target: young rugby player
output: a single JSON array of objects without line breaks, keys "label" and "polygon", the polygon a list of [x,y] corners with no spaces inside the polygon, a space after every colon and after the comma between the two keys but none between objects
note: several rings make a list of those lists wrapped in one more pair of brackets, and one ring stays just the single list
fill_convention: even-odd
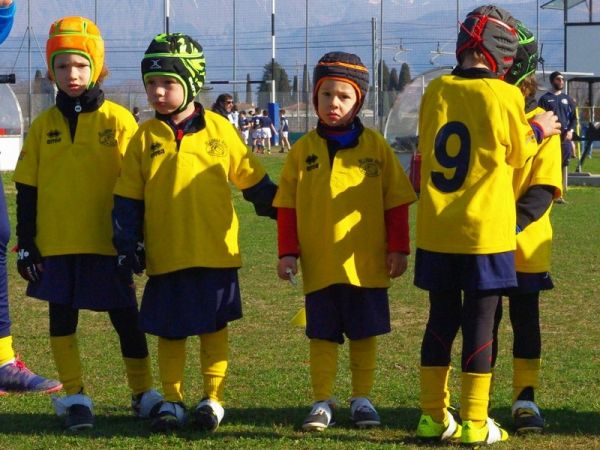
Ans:
[{"label": "young rugby player", "polygon": [[[523,167],[514,171],[513,185],[517,208],[517,245],[515,256],[518,286],[508,290],[510,320],[513,331],[513,385],[512,412],[515,430],[519,432],[542,432],[545,422],[535,401],[534,394],[539,385],[539,376],[541,364],[541,339],[539,315],[539,295],[541,290],[553,289],[553,284],[549,274],[552,242],[552,228],[550,220],[550,212],[554,199],[560,198],[562,185],[561,162],[561,138],[556,135],[543,140],[536,155],[528,160]],[[536,71],[538,59],[538,48],[534,35],[521,23],[517,23],[519,46],[512,66],[504,80],[519,87],[525,99],[526,117],[531,118],[544,110],[537,106],[535,95],[537,88]],[[495,340],[492,368],[495,364],[497,353],[497,329],[502,316],[502,305],[500,301],[496,315]]]},{"label": "young rugby player", "polygon": [[363,126],[357,115],[363,104],[368,89],[369,73],[357,55],[332,51],[321,58],[314,70],[313,103],[319,118],[318,127],[300,139],[291,149],[283,170],[275,204],[278,208],[279,278],[286,279],[297,272],[297,258],[301,261],[304,283],[306,318],[306,334],[310,340],[310,367],[314,404],[302,427],[308,431],[321,431],[334,423],[333,388],[337,370],[338,348],[344,341],[344,335],[349,339],[350,365],[352,376],[351,419],[358,428],[380,425],[380,417],[369,399],[374,380],[376,361],[376,336],[390,332],[390,321],[387,289],[391,279],[402,275],[406,269],[409,250],[408,223],[408,205],[417,198],[393,151],[380,134]]},{"label": "young rugby player", "polygon": [[[448,440],[459,439],[465,445],[489,444],[507,439],[509,435],[488,416],[493,326],[499,291],[516,285],[514,260],[515,238],[515,203],[512,191],[512,167],[522,167],[537,151],[536,137],[558,132],[553,114],[536,116],[533,129],[525,119],[523,98],[519,90],[500,80],[510,67],[518,45],[515,22],[508,12],[491,5],[480,7],[469,13],[459,32],[456,50],[459,65],[454,71],[431,82],[422,99],[419,124],[419,149],[422,155],[421,192],[417,217],[417,250],[415,266],[415,285],[429,292],[430,311],[421,349],[421,415],[416,434],[421,438]],[[461,408],[462,430],[448,410],[450,394],[447,385],[453,341],[460,327],[463,335]]]},{"label": "young rugby player", "polygon": [[137,242],[145,243],[148,280],[141,303],[140,320],[142,330],[158,336],[158,364],[165,399],[152,426],[154,431],[166,431],[181,427],[184,421],[183,384],[187,336],[200,336],[200,358],[204,387],[201,399],[189,416],[192,427],[214,432],[223,418],[224,383],[228,362],[228,323],[242,317],[241,303],[237,272],[241,262],[238,240],[238,221],[233,207],[230,183],[242,190],[244,198],[253,202],[258,214],[276,217],[276,211],[271,205],[276,189],[258,161],[242,142],[236,130],[227,119],[193,102],[205,79],[205,61],[202,47],[187,35],[174,33],[156,35],[147,49],[141,63],[143,80],[150,103],[156,111],[156,117],[143,123],[129,145],[115,190],[114,227],[114,242],[121,257],[123,270],[141,272],[143,268],[135,253]]},{"label": "young rugby player", "polygon": [[91,20],[80,17],[64,17],[51,24],[46,50],[47,63],[50,75],[58,87],[56,105],[45,111],[33,121],[21,152],[14,176],[17,188],[17,207],[18,269],[22,277],[28,281],[27,295],[49,302],[50,342],[58,373],[67,395],[62,398],[54,398],[54,406],[58,416],[64,416],[65,427],[74,430],[93,427],[92,401],[85,391],[76,333],[80,308],[107,312],[119,337],[129,384],[133,395],[132,406],[138,415],[147,416],[160,400],[159,394],[151,389],[152,379],[145,335],[139,330],[137,305],[132,279],[119,277],[115,261],[116,252],[112,243],[111,222],[112,193],[127,144],[137,128],[134,118],[128,110],[105,99],[99,85],[107,74],[104,64],[104,46],[100,31]]}]

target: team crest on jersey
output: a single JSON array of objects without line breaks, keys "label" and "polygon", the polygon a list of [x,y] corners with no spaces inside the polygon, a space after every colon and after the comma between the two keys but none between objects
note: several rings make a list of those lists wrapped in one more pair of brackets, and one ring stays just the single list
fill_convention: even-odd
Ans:
[{"label": "team crest on jersey", "polygon": [[116,132],[115,130],[111,129],[106,129],[98,133],[99,137],[99,142],[101,145],[113,147],[117,145]]},{"label": "team crest on jersey", "polygon": [[225,156],[227,147],[224,141],[220,139],[214,138],[207,141],[206,150],[209,155],[214,156],[220,157]]},{"label": "team crest on jersey", "polygon": [[319,168],[318,156],[314,154],[310,154],[305,160],[306,164],[306,170],[309,171]]},{"label": "team crest on jersey", "polygon": [[150,147],[150,158],[153,158],[157,156],[165,153],[165,151],[161,143],[152,143]]},{"label": "team crest on jersey", "polygon": [[47,139],[46,143],[49,144],[55,144],[61,142],[61,132],[58,130],[49,130],[47,133]]},{"label": "team crest on jersey", "polygon": [[364,159],[359,159],[359,166],[362,173],[369,177],[373,177],[380,176],[381,172],[381,163],[379,160],[371,158],[366,158]]}]

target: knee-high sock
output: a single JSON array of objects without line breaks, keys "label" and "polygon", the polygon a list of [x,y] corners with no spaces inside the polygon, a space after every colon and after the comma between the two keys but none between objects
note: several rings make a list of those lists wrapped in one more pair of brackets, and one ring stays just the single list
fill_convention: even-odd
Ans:
[{"label": "knee-high sock", "polygon": [[77,394],[83,390],[82,372],[81,363],[78,346],[78,342],[76,334],[64,336],[50,336],[51,348],[60,380],[67,395]]},{"label": "knee-high sock", "polygon": [[430,415],[434,421],[441,423],[445,421],[447,414],[447,409],[450,403],[450,393],[448,387],[448,380],[451,368],[448,366],[434,366],[426,367],[422,366],[420,369],[420,402],[422,413],[426,415]]},{"label": "knee-high sock", "polygon": [[332,395],[333,387],[337,371],[338,349],[339,343],[318,339],[310,339],[310,370],[313,393],[313,398],[315,402],[329,399]]},{"label": "knee-high sock", "polygon": [[144,392],[152,388],[153,381],[152,379],[150,359],[149,357],[141,358],[133,358],[123,357],[129,386],[133,395],[136,395]]},{"label": "knee-high sock", "polygon": [[537,389],[539,385],[539,376],[541,365],[541,359],[529,359],[513,358],[513,403],[515,402],[523,390],[528,387],[535,389]]},{"label": "knee-high sock", "polygon": [[376,359],[377,341],[376,337],[365,338],[367,339],[350,340],[349,345],[349,353],[350,365],[352,376],[352,397],[369,397],[374,381],[374,375],[376,364]]},{"label": "knee-high sock", "polygon": [[474,422],[476,425],[483,426],[488,416],[489,393],[491,380],[491,373],[474,373],[462,372],[461,404],[460,415],[463,421],[469,420]]},{"label": "knee-high sock", "polygon": [[168,339],[159,337],[158,342],[158,360],[160,380],[163,388],[164,400],[172,402],[179,402],[183,401],[183,379],[186,356],[186,339]]},{"label": "knee-high sock", "polygon": [[223,403],[224,382],[228,365],[228,328],[226,327],[216,332],[204,334],[200,336],[201,348],[201,363],[205,396],[220,403]]},{"label": "knee-high sock", "polygon": [[12,345],[12,336],[8,336],[0,338],[0,366],[12,361],[15,357],[14,351]]}]

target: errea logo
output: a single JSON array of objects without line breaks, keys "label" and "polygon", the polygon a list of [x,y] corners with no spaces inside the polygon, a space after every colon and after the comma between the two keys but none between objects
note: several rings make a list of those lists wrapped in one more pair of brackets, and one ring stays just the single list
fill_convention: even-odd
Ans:
[{"label": "errea logo", "polygon": [[165,151],[161,143],[152,143],[150,147],[150,158],[153,158],[157,156],[165,153]]},{"label": "errea logo", "polygon": [[307,157],[305,161],[306,163],[306,170],[309,171],[319,168],[318,157],[317,155],[313,154],[312,154]]},{"label": "errea logo", "polygon": [[46,143],[49,144],[55,144],[61,142],[61,132],[58,130],[50,130],[46,133],[47,137]]}]

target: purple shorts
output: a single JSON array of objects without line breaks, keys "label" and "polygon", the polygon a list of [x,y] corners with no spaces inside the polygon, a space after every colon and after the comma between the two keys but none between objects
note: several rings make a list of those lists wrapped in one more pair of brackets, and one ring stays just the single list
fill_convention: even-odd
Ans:
[{"label": "purple shorts", "polygon": [[118,277],[116,266],[116,256],[89,254],[75,254],[71,255],[48,256],[43,259],[43,271],[40,281],[33,283],[28,283],[26,294],[31,297],[64,305],[69,305],[75,309],[87,309],[97,311],[105,311],[137,305],[134,289]]},{"label": "purple shorts", "polygon": [[390,321],[390,315],[387,288],[368,288],[358,287],[346,284],[335,284],[314,292],[307,294],[305,298],[306,316],[307,321],[306,332],[307,337],[311,338],[343,343],[345,334],[348,339],[354,340],[367,338],[391,332]]},{"label": "purple shorts", "polygon": [[415,260],[415,269],[414,284],[419,288],[435,292],[452,290],[453,291],[460,290],[468,292],[499,290],[516,286],[517,282],[514,263],[514,251],[483,255],[438,253],[421,249],[417,249]]},{"label": "purple shorts", "polygon": [[161,275],[150,276],[146,284],[140,309],[140,327],[142,331],[162,337],[174,339],[214,332],[224,328],[228,322],[242,318],[241,299],[237,272],[237,268],[190,268]]}]

